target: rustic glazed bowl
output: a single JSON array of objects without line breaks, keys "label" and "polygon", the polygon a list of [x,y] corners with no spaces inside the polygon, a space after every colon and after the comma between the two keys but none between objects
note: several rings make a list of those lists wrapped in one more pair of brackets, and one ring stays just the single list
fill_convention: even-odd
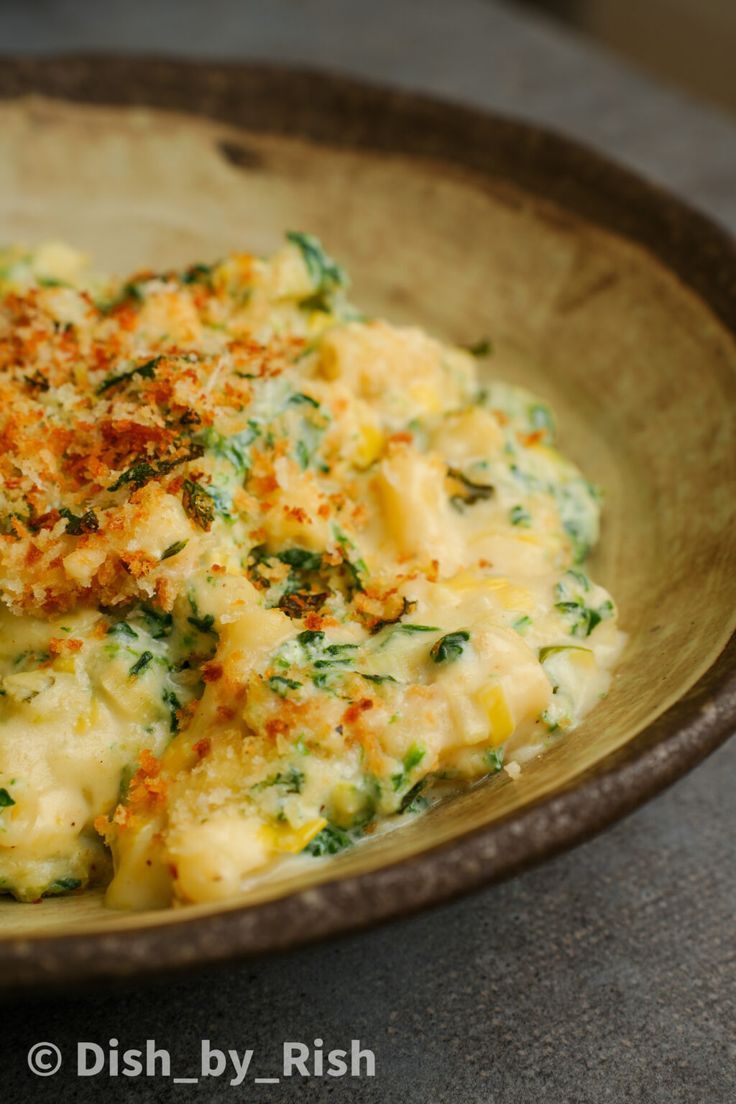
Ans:
[{"label": "rustic glazed bowl", "polygon": [[457,343],[492,336],[496,350],[489,371],[527,384],[550,400],[560,416],[562,444],[607,491],[603,541],[591,569],[615,594],[629,642],[609,696],[568,739],[527,768],[518,783],[482,783],[399,830],[289,882],[272,881],[246,902],[125,916],[105,909],[97,892],[28,906],[0,900],[0,982],[14,986],[124,975],[270,951],[397,916],[493,881],[589,836],[666,786],[726,739],[736,719],[734,432],[736,413],[736,253],[726,234],[673,198],[576,144],[524,124],[327,76],[265,68],[97,58],[4,63],[0,71],[0,241],[68,240],[111,269],[174,266],[241,248],[269,252],[290,227],[316,232],[354,275],[354,300],[371,312],[421,324]]}]

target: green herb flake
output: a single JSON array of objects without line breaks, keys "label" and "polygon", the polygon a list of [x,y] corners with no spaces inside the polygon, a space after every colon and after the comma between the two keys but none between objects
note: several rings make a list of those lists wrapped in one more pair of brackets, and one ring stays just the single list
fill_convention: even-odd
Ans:
[{"label": "green herb flake", "polygon": [[125,621],[119,621],[109,626],[107,631],[109,635],[115,635],[126,636],[132,638],[137,638],[138,636],[137,632]]},{"label": "green herb flake", "polygon": [[306,651],[311,651],[318,647],[322,644],[325,635],[323,631],[319,630],[304,630],[297,635],[296,640]]},{"label": "green herb flake", "polygon": [[425,749],[419,747],[414,743],[405,755],[403,762],[404,770],[408,773],[421,763],[424,758],[426,753]]},{"label": "green herb flake", "polygon": [[185,548],[188,542],[187,538],[173,543],[165,549],[161,556],[162,561],[177,555]]},{"label": "green herb flake", "polygon": [[316,310],[329,311],[333,308],[336,292],[347,287],[348,281],[345,271],[327,254],[318,238],[303,232],[290,231],[286,233],[287,240],[299,248],[314,287],[314,293],[301,303],[302,308]]},{"label": "green herb flake", "polygon": [[195,444],[190,446],[187,452],[173,459],[161,460],[152,463],[144,459],[139,459],[123,472],[115,482],[107,488],[111,492],[117,491],[127,484],[132,484],[137,490],[152,480],[168,473],[178,466],[202,455],[202,448]]},{"label": "green herb flake", "polygon": [[310,406],[313,408],[319,408],[319,402],[309,395],[301,392],[290,395],[288,400],[288,404],[298,405],[302,404]]},{"label": "green herb flake", "polygon": [[137,377],[148,379],[153,379],[158,365],[164,358],[163,356],[157,356],[127,371],[117,374],[113,374],[106,377],[98,387],[96,392],[99,396],[113,387]]},{"label": "green herb flake", "polygon": [[333,825],[328,824],[316,835],[304,849],[304,853],[317,857],[336,854],[353,844],[353,838],[346,832]]},{"label": "green herb flake", "polygon": [[393,633],[398,633],[413,634],[434,632],[438,631],[439,627],[408,623],[398,623],[393,628]]},{"label": "green herb flake", "polygon": [[438,664],[455,661],[463,654],[466,645],[470,638],[470,634],[464,630],[459,630],[445,635],[433,644],[429,654],[434,663]]},{"label": "green herb flake", "polygon": [[330,644],[325,647],[321,658],[314,660],[314,668],[320,668],[350,664],[353,659],[352,653],[358,648],[358,644],[343,643],[345,644]]},{"label": "green herb flake", "polygon": [[572,569],[565,573],[556,587],[555,594],[558,600],[555,604],[555,608],[564,615],[570,625],[570,634],[579,638],[584,638],[590,635],[600,622],[613,616],[614,610],[613,604],[608,598],[596,607],[589,604],[588,594],[591,590],[591,584],[586,574],[580,570]]},{"label": "green herb flake", "polygon": [[124,803],[127,801],[130,784],[136,769],[134,765],[130,764],[126,764],[121,770],[118,789],[118,803]]},{"label": "green herb flake", "polygon": [[487,749],[484,754],[484,762],[491,772],[497,773],[502,769],[504,761],[504,746]]},{"label": "green herb flake", "polygon": [[216,457],[227,460],[240,476],[250,471],[251,463],[249,447],[259,435],[261,431],[260,426],[252,420],[246,428],[235,434],[227,436],[220,433],[211,426],[201,431],[195,436],[194,441]]},{"label": "green herb flake", "polygon": [[527,615],[522,615],[514,620],[511,626],[516,632],[523,636],[533,624],[532,619]]},{"label": "green herb flake", "polygon": [[284,550],[276,554],[277,559],[291,567],[306,572],[319,571],[322,565],[322,554],[309,551],[305,549],[297,547],[292,547]]},{"label": "green herb flake", "polygon": [[302,791],[305,778],[305,773],[291,765],[286,772],[277,774],[273,784],[281,788],[288,793],[301,793]]},{"label": "green herb flake", "polygon": [[296,690],[302,687],[302,683],[298,681],[282,676],[277,675],[270,677],[268,681],[271,690],[282,698],[287,696],[289,690]]},{"label": "green herb flake", "polygon": [[458,469],[449,466],[447,473],[450,478],[460,485],[461,491],[450,496],[450,502],[453,507],[460,512],[478,502],[490,499],[495,493],[495,487],[490,484],[477,483]]},{"label": "green herb flake", "polygon": [[200,284],[212,288],[212,273],[215,266],[202,263],[196,263],[188,268],[180,277],[181,284],[190,285]]},{"label": "green herb flake", "polygon": [[197,481],[185,479],[183,484],[182,495],[182,503],[186,514],[199,528],[205,531],[210,531],[215,518],[215,504],[212,497],[204,487]]},{"label": "green herb flake", "polygon": [[66,534],[76,536],[91,532],[95,532],[99,530],[99,521],[94,510],[90,508],[80,515],[75,515],[72,511],[65,507],[59,509],[59,515],[67,520]]},{"label": "green herb flake", "polygon": [[403,758],[403,770],[391,776],[392,785],[395,792],[404,788],[408,781],[410,773],[422,762],[426,755],[426,751],[413,743]]},{"label": "green herb flake", "polygon": [[170,731],[172,735],[177,733],[180,727],[178,714],[182,707],[181,703],[174,691],[169,688],[164,688],[162,695],[162,701],[168,707]]},{"label": "green herb flake", "polygon": [[306,444],[302,439],[298,439],[295,446],[296,456],[302,470],[306,470],[308,468],[310,461],[310,457],[309,450]]},{"label": "green herb flake", "polygon": [[429,803],[426,797],[424,797],[422,791],[425,789],[427,780],[423,778],[411,788],[404,796],[401,802],[398,810],[399,814],[416,814],[423,811],[428,807]]},{"label": "green herb flake", "polygon": [[77,890],[82,887],[82,883],[81,879],[70,877],[56,879],[49,887],[48,893],[53,895]]},{"label": "green herb flake", "polygon": [[217,631],[214,627],[214,615],[208,614],[201,616],[195,613],[187,617],[187,622],[197,629],[200,633],[218,635]]},{"label": "green herb flake", "polygon": [[0,788],[0,808],[5,808],[13,806],[17,803],[16,802],[5,788]]},{"label": "green herb flake", "polygon": [[171,613],[160,610],[148,605],[141,606],[141,611],[145,624],[146,630],[152,638],[156,640],[166,638],[170,636],[173,630],[173,617]]},{"label": "green herb flake", "polygon": [[532,520],[531,515],[526,508],[519,504],[511,508],[509,515],[509,519],[512,525],[522,528],[530,528]]},{"label": "green herb flake", "polygon": [[612,616],[614,607],[611,601],[607,600],[596,609],[574,601],[564,601],[555,603],[555,607],[569,619],[571,623],[570,633],[575,637],[584,638],[590,635],[600,622]]},{"label": "green herb flake", "polygon": [[130,676],[136,677],[146,670],[154,659],[154,655],[150,650],[145,650],[131,667],[129,671]]}]

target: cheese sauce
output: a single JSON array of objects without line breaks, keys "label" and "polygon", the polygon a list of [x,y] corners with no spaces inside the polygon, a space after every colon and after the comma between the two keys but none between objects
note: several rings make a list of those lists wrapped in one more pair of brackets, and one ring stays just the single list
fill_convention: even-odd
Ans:
[{"label": "cheese sauce", "polygon": [[367,831],[418,814],[437,789],[503,771],[517,778],[525,762],[559,739],[605,694],[623,639],[612,598],[588,577],[582,563],[598,537],[599,493],[557,449],[550,408],[526,391],[497,382],[480,386],[476,361],[489,350],[448,347],[423,332],[362,317],[346,300],[347,276],[310,234],[293,233],[270,261],[246,254],[176,272],[138,272],[125,281],[90,276],[80,255],[63,245],[0,253],[0,889],[27,901],[105,881],[112,907],[147,907],[230,898],[294,854],[316,859],[356,844]]}]

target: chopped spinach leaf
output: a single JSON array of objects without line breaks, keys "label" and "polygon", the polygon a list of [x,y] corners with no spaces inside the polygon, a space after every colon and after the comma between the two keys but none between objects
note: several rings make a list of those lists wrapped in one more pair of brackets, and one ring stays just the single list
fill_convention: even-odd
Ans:
[{"label": "chopped spinach leaf", "polygon": [[261,433],[260,426],[252,420],[246,428],[235,434],[227,436],[220,433],[211,426],[201,431],[194,437],[194,441],[208,451],[212,452],[216,457],[224,459],[231,463],[239,475],[244,475],[251,469],[251,463],[249,447]]},{"label": "chopped spinach leaf", "polygon": [[47,892],[51,894],[69,892],[77,890],[83,885],[81,879],[69,877],[58,879],[51,883]]},{"label": "chopped spinach leaf", "polygon": [[399,807],[399,815],[409,813],[418,813],[427,808],[429,803],[422,792],[425,788],[427,783],[427,779],[422,779],[413,786],[404,796]]},{"label": "chopped spinach leaf", "polygon": [[504,746],[487,749],[484,755],[484,760],[490,771],[497,772],[501,770],[504,762]]},{"label": "chopped spinach leaf", "polygon": [[426,754],[425,749],[419,747],[414,743],[409,749],[403,759],[403,770],[393,775],[391,779],[394,791],[400,791],[407,783],[410,775],[413,769],[421,763]]},{"label": "chopped spinach leaf", "polygon": [[430,656],[435,663],[439,664],[456,660],[464,653],[466,643],[470,640],[470,635],[465,629],[447,634],[439,639],[430,649]]},{"label": "chopped spinach leaf", "polygon": [[325,635],[323,631],[317,630],[304,630],[298,634],[296,638],[299,644],[303,646],[306,650],[311,650],[315,647],[321,645]]},{"label": "chopped spinach leaf", "polygon": [[322,553],[311,552],[305,549],[297,547],[284,549],[284,550],[276,554],[276,558],[282,562],[292,567],[305,571],[316,571],[320,569],[322,565]]},{"label": "chopped spinach leaf", "polygon": [[300,232],[290,231],[286,235],[288,241],[297,246],[300,250],[314,287],[314,293],[300,304],[307,309],[330,311],[333,305],[336,292],[340,289],[347,287],[348,281],[346,273],[325,251],[319,239],[310,234]]},{"label": "chopped spinach leaf", "polygon": [[185,479],[183,484],[182,503],[186,514],[198,527],[205,531],[210,530],[215,518],[215,505],[210,493],[198,482],[193,480]]},{"label": "chopped spinach leaf", "polygon": [[312,397],[304,393],[299,392],[291,395],[288,400],[288,404],[305,404],[315,408],[319,408],[319,402]]},{"label": "chopped spinach leaf", "polygon": [[157,356],[127,371],[114,375],[107,376],[98,387],[96,392],[99,396],[111,388],[119,384],[130,380],[137,376],[146,379],[153,379],[155,375],[155,371],[159,363],[164,359],[163,356]]},{"label": "chopped spinach leaf", "polygon": [[170,733],[175,734],[179,731],[179,719],[178,714],[182,707],[179,699],[174,691],[169,688],[164,688],[162,694],[163,703],[168,706],[169,712]]},{"label": "chopped spinach leaf", "polygon": [[587,637],[601,621],[611,617],[614,611],[613,603],[607,599],[597,606],[590,605],[587,596],[591,590],[591,583],[583,571],[573,569],[565,573],[556,587],[556,596],[558,600],[554,605],[569,621],[571,635],[581,638]]},{"label": "chopped spinach leaf", "polygon": [[138,635],[134,629],[125,621],[119,621],[109,626],[107,631],[109,635],[121,635],[133,638],[137,638]]},{"label": "chopped spinach leaf", "polygon": [[181,464],[200,457],[202,453],[201,447],[193,444],[186,453],[179,457],[168,460],[160,460],[153,463],[143,459],[135,462],[107,489],[112,492],[127,484],[132,484],[137,490],[153,479],[168,473]]},{"label": "chopped spinach leaf", "polygon": [[148,650],[145,650],[131,667],[129,673],[131,676],[136,677],[148,668],[155,657],[152,652]]},{"label": "chopped spinach leaf", "polygon": [[278,773],[257,784],[254,788],[261,789],[273,786],[279,787],[287,793],[294,793],[298,794],[302,792],[305,776],[304,772],[295,767],[290,766],[287,771]]},{"label": "chopped spinach leaf", "polygon": [[349,664],[352,660],[352,652],[358,648],[357,644],[346,644],[332,644],[325,647],[323,653],[322,657],[314,660],[314,665],[315,669],[344,665]]},{"label": "chopped spinach leaf", "polygon": [[301,682],[282,676],[275,675],[269,678],[269,685],[271,689],[281,697],[285,697],[289,690],[295,690],[301,688],[302,684]]},{"label": "chopped spinach leaf", "polygon": [[524,506],[517,504],[510,510],[509,519],[512,525],[522,528],[529,528],[532,520],[531,515]]},{"label": "chopped spinach leaf", "polygon": [[215,266],[202,263],[197,263],[187,268],[180,278],[181,283],[186,285],[201,284],[211,288],[212,284],[212,273]]},{"label": "chopped spinach leaf", "polygon": [[297,459],[302,469],[305,470],[308,468],[310,461],[310,455],[308,447],[302,438],[297,440],[295,448]]},{"label": "chopped spinach leaf", "polygon": [[460,484],[461,490],[450,495],[450,502],[455,508],[461,511],[467,506],[473,505],[479,501],[487,500],[495,494],[494,485],[478,483],[472,480],[457,468],[448,467],[448,475],[451,479]]},{"label": "chopped spinach leaf", "polygon": [[65,507],[59,509],[59,515],[67,520],[66,533],[75,536],[90,532],[94,532],[99,530],[99,521],[94,509],[89,509],[80,515],[73,514],[72,511]]},{"label": "chopped spinach leaf", "polygon": [[141,613],[143,617],[146,630],[153,639],[161,639],[169,637],[173,629],[173,617],[171,613],[159,610],[149,605],[141,606]]},{"label": "chopped spinach leaf", "polygon": [[201,633],[206,634],[210,633],[218,636],[217,631],[214,627],[214,615],[208,614],[202,616],[197,613],[194,613],[187,617],[187,622],[197,629]]},{"label": "chopped spinach leaf", "polygon": [[531,626],[532,624],[532,619],[527,615],[522,615],[513,622],[511,627],[520,635],[524,635]]},{"label": "chopped spinach leaf", "polygon": [[333,825],[328,824],[316,835],[304,849],[305,852],[315,857],[335,854],[351,845],[353,841],[349,834]]}]

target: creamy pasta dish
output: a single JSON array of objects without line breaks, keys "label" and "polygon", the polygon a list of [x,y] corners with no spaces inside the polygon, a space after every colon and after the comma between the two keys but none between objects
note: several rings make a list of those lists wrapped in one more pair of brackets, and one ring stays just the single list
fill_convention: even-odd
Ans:
[{"label": "creamy pasta dish", "polygon": [[82,256],[61,244],[0,252],[0,889],[25,902],[105,883],[112,908],[150,907],[233,898],[285,862],[320,862],[387,825],[418,816],[439,790],[490,775],[523,786],[523,765],[560,739],[605,694],[622,642],[613,601],[582,566],[598,535],[599,492],[557,449],[551,409],[527,391],[478,375],[489,344],[452,348],[421,331],[363,316],[347,301],[347,277],[314,237],[294,232],[270,260],[245,253],[178,271],[139,271],[124,281],[91,275]]}]

